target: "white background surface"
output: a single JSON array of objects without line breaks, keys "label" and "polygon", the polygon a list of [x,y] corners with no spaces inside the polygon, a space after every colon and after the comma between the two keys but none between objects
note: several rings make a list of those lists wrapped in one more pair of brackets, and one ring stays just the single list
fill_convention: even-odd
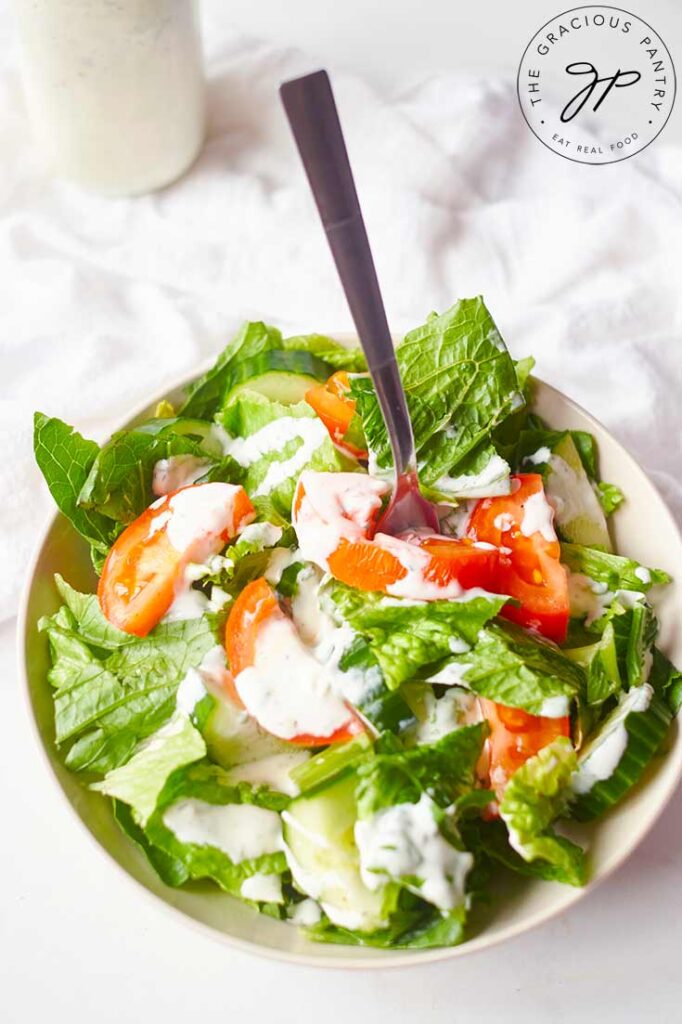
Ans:
[{"label": "white background surface", "polygon": [[[209,1016],[251,1022],[365,1021],[669,1021],[679,1016],[679,967],[682,944],[682,792],[628,864],[578,907],[526,937],[469,959],[406,971],[348,974],[299,969],[239,955],[186,928],[141,894],[108,863],[62,804],[36,750],[15,676],[11,621],[0,628],[0,1018],[1,1022],[179,1022]],[[406,133],[407,153],[386,153],[392,167],[385,216],[410,200],[410,176],[429,172],[422,194],[393,234],[377,220],[378,259],[395,322],[405,327],[426,311],[416,301],[442,307],[456,279],[456,292],[485,291],[516,356],[534,350],[543,375],[591,408],[639,455],[679,512],[680,350],[680,153],[681,99],[656,154],[636,168],[575,170],[522,134],[510,134],[505,94],[492,91],[481,109],[498,122],[500,146],[524,147],[529,163],[496,170],[496,131],[488,126],[489,159],[476,166],[463,151],[448,172]],[[327,264],[299,295],[292,280],[273,281],[272,270],[253,255],[248,280],[232,265],[228,277],[193,282],[191,260],[161,263],[133,232],[140,218],[191,215],[174,193],[137,207],[103,206],[47,186],[26,155],[21,109],[17,107],[10,126],[0,121],[3,221],[0,267],[6,288],[0,320],[3,398],[15,411],[38,404],[100,434],[132,402],[220,343],[226,323],[260,312],[311,327],[347,324]],[[430,110],[426,134],[439,139],[439,118],[463,118],[467,110],[408,84],[428,73],[463,69],[512,77],[526,40],[561,4],[456,4],[443,0],[365,3],[206,0],[207,49],[215,68],[234,86],[239,60],[221,57],[228,14],[237,28],[284,46],[297,44],[320,56],[311,62],[364,75],[417,121]],[[265,192],[283,168],[272,162],[249,133],[247,88],[233,109],[247,111],[233,143],[221,144],[217,123],[207,159],[233,161],[247,182],[253,170]],[[161,315],[172,344],[153,350],[129,378],[112,354]],[[682,22],[672,0],[627,5],[654,24],[676,57],[682,50]],[[119,316],[108,303],[106,286],[133,255],[135,273],[148,284]],[[54,251],[68,236],[74,248],[62,261],[82,276],[68,302],[48,278],[59,261]],[[365,104],[381,116],[351,130],[357,150],[376,125],[392,126],[394,144],[404,129],[369,93]],[[69,343],[64,324],[74,333],[82,372],[54,386]],[[446,240],[431,261],[414,259],[414,243],[434,244],[441,227]],[[20,265],[31,224],[44,230],[31,262]],[[86,383],[109,358],[109,386],[93,395]],[[378,205],[382,183],[360,159],[360,176]],[[64,218],[62,237],[46,234],[51,202]],[[34,477],[25,470],[26,509],[40,505]],[[325,322],[305,320],[313,294],[316,308],[331,311]],[[22,535],[18,518],[4,537],[8,553]],[[349,107],[365,95],[347,82],[341,86]],[[11,34],[2,20],[0,38],[11,63]],[[18,103],[16,87],[9,78],[2,102]],[[224,243],[229,248],[234,226],[225,207]],[[134,235],[127,249],[113,243],[128,231]],[[50,284],[38,304],[35,289],[42,282]],[[24,445],[23,425],[11,442]],[[205,163],[203,189],[212,187]],[[265,226],[258,241],[272,243]],[[273,55],[255,51],[264,65]],[[207,256],[198,244],[191,255]]]}]

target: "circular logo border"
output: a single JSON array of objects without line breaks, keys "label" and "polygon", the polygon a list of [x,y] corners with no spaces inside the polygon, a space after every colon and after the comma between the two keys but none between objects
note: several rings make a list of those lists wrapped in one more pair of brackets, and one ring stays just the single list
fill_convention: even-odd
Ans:
[{"label": "circular logo border", "polygon": [[[657,139],[668,123],[674,107],[677,93],[677,73],[670,49],[656,30],[640,16],[624,9],[604,4],[588,4],[568,9],[553,16],[535,31],[524,51],[520,59],[516,79],[516,91],[520,110],[524,120],[534,137],[550,152],[571,162],[585,166],[609,166],[632,158],[643,152]],[[650,30],[661,42],[669,56],[674,78],[672,99],[669,111],[664,121],[656,133],[646,144],[636,151],[610,160],[598,162],[577,159],[560,152],[553,148],[538,134],[526,115],[521,97],[520,82],[521,73],[525,58],[537,36],[558,19],[578,11],[591,10],[602,8],[606,10],[615,11],[635,19]]]}]

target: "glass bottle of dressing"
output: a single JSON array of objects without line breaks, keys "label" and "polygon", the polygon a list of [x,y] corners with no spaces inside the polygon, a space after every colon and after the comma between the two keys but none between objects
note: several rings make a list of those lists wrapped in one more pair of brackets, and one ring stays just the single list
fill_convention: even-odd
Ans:
[{"label": "glass bottle of dressing", "polygon": [[195,159],[205,136],[205,93],[201,46],[194,0],[14,0],[23,54],[23,74],[27,103],[37,143],[51,172],[97,192],[114,195],[142,193],[164,186],[180,176]]}]

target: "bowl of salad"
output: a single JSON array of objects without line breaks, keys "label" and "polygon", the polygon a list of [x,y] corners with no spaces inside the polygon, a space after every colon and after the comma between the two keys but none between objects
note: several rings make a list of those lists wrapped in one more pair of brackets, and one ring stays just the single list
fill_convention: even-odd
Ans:
[{"label": "bowl of salad", "polygon": [[100,447],[58,419],[35,413],[35,455],[59,510],[40,541],[22,607],[21,658],[41,745],[62,791],[90,833],[129,876],[187,919],[236,946],[288,960],[331,966],[387,966],[460,955],[516,935],[568,907],[623,861],[660,813],[681,776],[682,748],[675,720],[682,698],[680,600],[673,579],[682,576],[682,540],[661,498],[638,465],[596,421],[559,392],[531,377],[532,359],[513,361],[482,298],[462,300],[406,335],[396,350],[414,429],[422,490],[438,509],[440,530],[387,537],[374,528],[392,487],[391,449],[362,353],[355,345],[317,334],[287,337],[265,323],[246,323],[206,372],[153,400]]}]

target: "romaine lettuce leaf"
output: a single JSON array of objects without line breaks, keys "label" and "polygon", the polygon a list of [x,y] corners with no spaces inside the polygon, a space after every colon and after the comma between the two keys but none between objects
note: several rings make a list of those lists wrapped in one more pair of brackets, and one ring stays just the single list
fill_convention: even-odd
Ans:
[{"label": "romaine lettuce leaf", "polygon": [[244,782],[231,784],[224,770],[207,762],[199,762],[176,770],[167,781],[158,799],[156,808],[146,824],[144,831],[148,841],[175,861],[183,863],[190,878],[212,878],[223,890],[241,896],[241,886],[246,879],[256,874],[282,874],[288,869],[284,853],[279,851],[266,853],[234,863],[222,849],[214,845],[182,842],[163,820],[166,812],[177,803],[190,799],[217,806],[250,804],[273,812],[279,812],[287,806],[289,797],[261,787],[254,787]]},{"label": "romaine lettuce leaf", "polygon": [[282,347],[282,336],[279,330],[260,322],[246,322],[218,357],[214,366],[191,385],[188,389],[185,401],[180,410],[182,416],[210,420],[220,407],[227,377],[232,364],[236,359],[248,359],[262,352]]},{"label": "romaine lettuce leaf", "polygon": [[611,605],[607,613],[602,619],[605,634],[611,626],[621,675],[629,688],[637,686],[646,681],[651,661],[651,652],[658,630],[658,622],[650,605],[643,601],[638,601],[625,608],[617,599]]},{"label": "romaine lettuce leaf", "polygon": [[[397,348],[396,355],[412,421],[422,484],[431,487],[444,475],[452,475],[465,456],[488,437],[495,426],[523,403],[513,362],[482,299],[462,299],[440,316],[432,315],[425,325],[410,332]],[[388,471],[393,463],[384,423],[371,382],[366,377],[352,380],[352,395],[356,400],[372,461],[379,471]]]},{"label": "romaine lettuce leaf", "polygon": [[419,602],[356,590],[334,581],[330,586],[330,594],[338,616],[369,640],[372,651],[379,663],[388,687],[394,689],[417,674],[421,669],[447,657],[457,642],[470,646],[475,643],[479,632],[486,622],[496,615],[505,603],[506,598],[492,595],[474,597],[468,600]]},{"label": "romaine lettuce leaf", "polygon": [[126,804],[115,799],[112,801],[114,818],[121,829],[138,847],[165,884],[174,887],[180,886],[190,878],[189,872],[183,862],[153,845],[148,839],[143,830],[133,818],[131,808]]},{"label": "romaine lettuce leaf", "polygon": [[431,487],[423,489],[429,499],[438,502],[450,502],[457,498],[466,499],[508,494],[510,489],[510,466],[497,452],[495,447],[486,439],[459,462],[456,475],[443,475]]},{"label": "romaine lettuce leaf", "polygon": [[77,595],[71,588],[64,592],[76,614],[66,604],[53,616],[41,620],[39,626],[48,636],[52,657],[48,678],[54,689],[55,737],[58,744],[70,744],[65,760],[69,768],[103,773],[124,763],[133,753],[140,741],[155,732],[173,713],[177,687],[189,668],[197,666],[216,641],[212,624],[207,617],[162,624],[143,639],[122,634],[125,640],[116,644],[117,631],[107,624],[103,626],[94,611],[95,596]]},{"label": "romaine lettuce leaf", "polygon": [[79,506],[78,498],[99,452],[99,446],[93,441],[87,440],[58,418],[50,418],[37,411],[34,417],[34,450],[36,461],[46,481],[55,503],[77,531],[88,541],[96,552],[105,555],[119,531],[117,524],[97,510],[90,510]]},{"label": "romaine lettuce leaf", "polygon": [[682,674],[658,648],[654,648],[650,673],[648,681],[658,696],[666,702],[673,715],[677,715],[682,705]]},{"label": "romaine lettuce leaf", "polygon": [[310,334],[289,337],[282,340],[282,348],[287,351],[304,351],[310,353],[338,370],[345,370],[351,372],[364,372],[367,368],[365,356],[361,348],[347,348],[325,335]]},{"label": "romaine lettuce leaf", "polygon": [[333,925],[325,917],[317,924],[305,929],[306,937],[318,942],[380,948],[404,949],[411,948],[433,948],[457,945],[465,938],[466,909],[462,906],[443,914],[405,890],[400,896],[404,903],[411,897],[413,902],[393,913],[388,927],[376,932],[357,931]]},{"label": "romaine lettuce leaf", "polygon": [[487,730],[484,722],[455,730],[435,743],[382,754],[360,761],[356,769],[358,780],[356,795],[359,818],[366,819],[381,810],[398,804],[418,802],[422,794],[427,792],[440,807],[447,808],[461,796],[473,789],[475,782],[475,769]]},{"label": "romaine lettuce leaf", "polygon": [[559,737],[516,770],[509,781],[500,805],[500,816],[507,826],[511,847],[527,862],[541,860],[553,867],[555,879],[565,883],[578,886],[583,885],[586,879],[584,852],[578,845],[554,832],[550,824],[565,811],[571,793],[570,782],[577,763],[575,751],[567,737]]},{"label": "romaine lettuce leaf", "polygon": [[79,506],[98,511],[119,523],[127,524],[133,521],[155,500],[152,484],[154,466],[159,460],[181,455],[194,456],[199,464],[205,463],[205,475],[217,466],[221,465],[221,479],[238,482],[225,474],[227,467],[213,445],[208,444],[212,454],[206,449],[201,436],[182,430],[182,421],[175,421],[157,433],[141,428],[117,432],[99,451],[78,497]]},{"label": "romaine lettuce leaf", "polygon": [[580,648],[564,649],[563,655],[585,668],[587,677],[584,698],[589,706],[599,706],[611,696],[619,693],[622,687],[617,650],[613,625],[610,621],[606,626],[600,638],[596,643]]},{"label": "romaine lettuce leaf", "polygon": [[508,706],[521,708],[532,714],[559,717],[568,713],[570,701],[584,693],[586,682],[584,668],[572,661],[555,646],[510,623],[488,625],[480,631],[471,650],[451,658],[449,662],[460,665],[462,685],[491,700]]},{"label": "romaine lettuce leaf", "polygon": [[170,774],[178,768],[204,757],[206,753],[206,746],[202,736],[183,712],[177,710],[170,720],[144,742],[127,763],[107,773],[102,781],[92,784],[91,788],[129,805],[136,823],[144,826],[156,807],[157,799]]},{"label": "romaine lettuce leaf", "polygon": [[291,505],[297,480],[301,472],[307,468],[319,471],[352,471],[358,468],[356,461],[349,459],[335,448],[326,429],[307,402],[282,405],[246,388],[220,414],[222,424],[233,439],[229,452],[243,468],[244,475],[241,481],[250,497],[256,502],[264,500],[284,520],[290,519]]},{"label": "romaine lettuce leaf", "polygon": [[645,593],[653,586],[670,583],[670,576],[662,570],[646,568],[634,560],[595,548],[571,543],[561,543],[561,560],[572,572],[582,574],[599,583],[605,584],[609,591],[627,590]]},{"label": "romaine lettuce leaf", "polygon": [[615,484],[600,481],[596,485],[598,499],[606,516],[610,516],[625,500],[625,496],[621,489]]}]

